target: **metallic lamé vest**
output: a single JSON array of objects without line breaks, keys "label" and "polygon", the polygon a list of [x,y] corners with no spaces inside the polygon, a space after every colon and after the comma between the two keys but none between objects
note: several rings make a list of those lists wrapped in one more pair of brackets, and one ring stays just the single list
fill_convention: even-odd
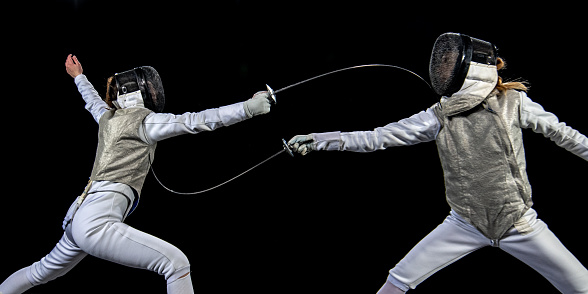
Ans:
[{"label": "metallic lam\u00e9 vest", "polygon": [[436,141],[444,173],[447,200],[452,209],[478,229],[482,234],[493,240],[499,240],[532,205],[531,189],[527,176],[521,129],[519,123],[519,113],[521,100],[519,92],[510,90],[503,94],[493,92],[480,104],[470,109],[448,115],[441,102],[434,110],[442,126]]},{"label": "metallic lam\u00e9 vest", "polygon": [[105,112],[100,119],[99,124],[99,141],[91,177],[91,180],[95,181],[104,180],[126,184],[136,190],[139,196],[145,179],[150,167],[149,158],[153,162],[156,144],[150,145],[142,141],[139,135],[140,126],[144,119],[151,111],[145,108],[127,108],[129,109],[112,110]]}]

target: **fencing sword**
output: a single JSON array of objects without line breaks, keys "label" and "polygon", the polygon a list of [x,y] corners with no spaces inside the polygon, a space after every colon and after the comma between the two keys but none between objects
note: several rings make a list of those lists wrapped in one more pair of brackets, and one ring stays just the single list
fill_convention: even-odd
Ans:
[{"label": "fencing sword", "polygon": [[432,90],[433,90],[430,84],[418,74],[403,67],[393,65],[381,64],[364,64],[366,65],[361,65],[348,67],[339,69],[322,74],[304,80],[287,86],[274,91],[270,86],[266,84],[266,87],[271,98],[273,103],[275,104],[277,103],[276,94],[283,91],[291,88],[308,82],[319,78],[339,72],[345,71],[353,69],[368,67],[387,67],[402,70],[411,74],[417,77],[422,81]]},{"label": "fencing sword", "polygon": [[[266,84],[269,96],[271,99],[271,103],[277,104],[276,94],[283,91],[319,78],[336,73],[353,69],[368,67],[385,67],[398,69],[409,73],[417,77],[425,83],[432,90],[431,85],[419,75],[405,68],[399,66],[383,64],[367,64],[348,67],[339,69],[315,76],[301,81],[287,86],[274,91],[270,86]],[[157,181],[163,188],[172,193],[182,195],[192,195],[201,194],[216,189],[240,177],[256,168],[279,155],[285,152],[294,158],[294,155],[288,143],[282,137],[282,150],[281,150],[241,173],[215,186],[202,190],[194,192],[177,192],[167,187],[159,180],[154,171],[151,164],[151,169],[152,173]]]}]

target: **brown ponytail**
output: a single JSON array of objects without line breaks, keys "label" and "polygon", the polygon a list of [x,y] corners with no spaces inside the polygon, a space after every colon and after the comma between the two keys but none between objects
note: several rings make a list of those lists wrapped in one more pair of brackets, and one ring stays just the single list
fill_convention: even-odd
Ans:
[{"label": "brown ponytail", "polygon": [[105,101],[108,105],[110,107],[113,109],[115,108],[114,104],[111,102],[116,100],[116,98],[118,90],[114,81],[114,77],[112,76],[107,79]]},{"label": "brown ponytail", "polygon": [[[526,82],[515,82],[517,81],[503,83],[502,77],[498,77],[498,81],[496,87],[494,88],[501,92],[504,92],[510,89],[518,90],[523,91],[527,91],[529,87],[525,86]],[[498,57],[497,60],[497,71],[506,67],[506,63],[502,58]]]}]

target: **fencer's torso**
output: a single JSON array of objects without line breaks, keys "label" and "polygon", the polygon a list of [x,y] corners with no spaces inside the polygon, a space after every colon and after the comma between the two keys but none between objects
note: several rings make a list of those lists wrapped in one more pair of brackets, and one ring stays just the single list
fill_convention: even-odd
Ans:
[{"label": "fencer's torso", "polygon": [[447,201],[453,210],[469,222],[490,239],[500,239],[532,205],[531,194],[531,187],[527,178],[526,167],[519,113],[521,101],[519,92],[508,91],[504,94],[493,93],[482,103],[469,110],[448,116],[444,113],[441,102],[435,109],[435,113],[441,125],[436,141],[444,173]]},{"label": "fencer's torso", "polygon": [[154,161],[154,152],[156,147],[156,143],[151,144],[145,143],[140,134],[141,126],[146,116],[152,112],[148,109],[140,107],[117,110],[111,110],[104,112],[99,121],[99,141],[94,164],[91,176],[91,181],[108,181],[126,184],[133,188],[140,195],[143,184],[150,167],[150,160]]},{"label": "fencer's torso", "polygon": [[[588,138],[559,120],[555,115],[544,110],[541,105],[533,101],[523,92],[509,90],[503,95],[490,94],[478,103],[465,103],[458,107],[440,107],[449,104],[442,102],[412,116],[369,131],[313,133],[314,149],[362,152],[370,152],[398,146],[407,146],[436,140],[443,166],[448,200],[453,209],[487,236],[493,239],[499,239],[505,229],[509,229],[531,204],[531,189],[527,179],[525,158],[521,132],[521,128],[528,128],[552,140],[556,144],[588,162]],[[449,108],[452,114],[444,116],[443,111],[447,112]],[[461,109],[464,104],[468,110]]]},{"label": "fencer's torso", "polygon": [[86,103],[85,107],[92,115],[95,121],[99,123],[99,144],[92,174],[92,180],[107,180],[116,184],[108,186],[111,191],[117,185],[116,191],[127,191],[125,185],[130,186],[140,193],[144,180],[149,168],[149,153],[153,162],[153,152],[158,141],[185,134],[195,134],[205,131],[212,131],[218,128],[231,125],[248,119],[243,106],[243,102],[197,112],[189,112],[179,115],[164,113],[155,113],[145,108],[136,107],[112,111],[100,97],[85,75],[80,74],[74,80],[82,97]]}]

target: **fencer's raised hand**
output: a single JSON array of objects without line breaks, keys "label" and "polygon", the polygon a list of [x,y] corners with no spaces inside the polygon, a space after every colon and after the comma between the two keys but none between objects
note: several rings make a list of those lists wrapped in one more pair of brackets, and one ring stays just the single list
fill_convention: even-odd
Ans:
[{"label": "fencer's raised hand", "polygon": [[288,145],[290,146],[292,150],[303,155],[305,155],[314,150],[315,150],[314,143],[315,143],[314,139],[312,135],[296,135],[288,141]]},{"label": "fencer's raised hand", "polygon": [[266,91],[261,91],[256,93],[253,97],[244,102],[244,107],[245,111],[248,116],[251,117],[258,115],[269,113],[271,105],[270,100],[270,94]]},{"label": "fencer's raised hand", "polygon": [[71,54],[70,53],[66,59],[65,65],[66,69],[66,70],[69,75],[74,78],[79,75],[83,73],[83,69],[80,62],[78,61],[77,57]]}]

